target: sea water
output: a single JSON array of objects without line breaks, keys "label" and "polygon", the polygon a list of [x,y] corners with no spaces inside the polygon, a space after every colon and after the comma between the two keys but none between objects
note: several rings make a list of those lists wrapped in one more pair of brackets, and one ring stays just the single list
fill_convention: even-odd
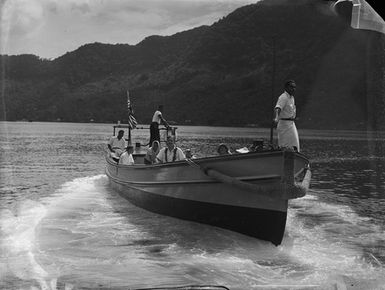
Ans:
[{"label": "sea water", "polygon": [[[154,214],[133,206],[110,188],[104,172],[106,144],[113,131],[110,124],[89,124],[18,122],[1,122],[0,142],[1,154],[0,169],[0,289],[123,289],[191,285],[223,285],[231,289],[385,289],[385,226],[383,213],[385,209],[385,135],[380,133],[343,131],[300,131],[302,152],[311,159],[313,175],[310,192],[303,198],[290,201],[286,231],[282,244],[276,248],[270,243],[218,228]],[[234,150],[251,144],[254,139],[269,138],[269,129],[247,128],[226,128],[179,126],[178,145],[185,149],[190,148],[197,157],[213,154],[218,144],[224,142]],[[136,142],[148,143],[149,131],[136,134]]]}]

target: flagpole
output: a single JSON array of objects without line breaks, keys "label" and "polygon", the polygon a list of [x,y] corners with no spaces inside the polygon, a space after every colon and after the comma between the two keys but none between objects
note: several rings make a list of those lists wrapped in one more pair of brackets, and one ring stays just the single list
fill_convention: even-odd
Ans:
[{"label": "flagpole", "polygon": [[131,132],[130,119],[130,115],[132,111],[130,98],[129,96],[129,92],[128,88],[126,92],[127,96],[127,102],[128,116],[127,120],[128,130],[128,145],[131,145],[132,141],[131,143]]},{"label": "flagpole", "polygon": [[131,135],[131,130],[135,128],[137,124],[136,118],[133,115],[133,111],[131,102],[130,100],[129,91],[127,88],[127,100],[128,118],[127,122],[128,128],[128,138],[129,144],[132,144]]},{"label": "flagpole", "polygon": [[273,107],[273,115],[270,121],[271,121],[270,134],[270,144],[273,145],[273,139],[274,121],[273,123],[274,115],[274,100],[275,96],[274,95],[275,77],[276,59],[276,39],[275,35],[273,35],[272,50],[273,54],[272,61],[272,85],[271,83],[272,89],[271,104],[270,111]]}]

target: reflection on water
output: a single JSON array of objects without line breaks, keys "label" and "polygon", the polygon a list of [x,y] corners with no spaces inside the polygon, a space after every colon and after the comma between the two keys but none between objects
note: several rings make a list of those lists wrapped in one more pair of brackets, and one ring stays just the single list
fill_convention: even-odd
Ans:
[{"label": "reflection on water", "polygon": [[[304,198],[290,201],[286,233],[282,245],[276,248],[269,243],[221,229],[153,214],[131,205],[110,189],[104,171],[104,156],[105,144],[112,131],[110,125],[94,124],[15,123],[0,123],[7,130],[1,130],[0,141],[1,153],[0,182],[0,289],[80,289],[163,286],[195,284],[225,285],[231,289],[260,289],[263,285],[268,289],[366,289],[383,289],[385,273],[385,234],[383,215],[385,208],[384,138],[366,139],[366,133],[350,132],[303,132],[302,148],[312,161],[313,178],[310,193]],[[215,152],[217,144],[225,142],[234,150],[248,145],[255,139],[269,137],[269,130],[252,128],[180,127],[178,137],[180,147],[192,148],[195,155],[202,156]],[[145,143],[148,137],[148,131],[137,136],[138,142]]]}]

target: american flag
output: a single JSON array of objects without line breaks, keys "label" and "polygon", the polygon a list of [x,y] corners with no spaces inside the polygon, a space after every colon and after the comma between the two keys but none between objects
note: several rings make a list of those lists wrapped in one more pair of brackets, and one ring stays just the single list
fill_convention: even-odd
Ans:
[{"label": "american flag", "polygon": [[127,99],[128,117],[128,125],[130,129],[132,129],[136,128],[137,124],[137,121],[133,114],[133,111],[130,99],[129,92],[127,89]]}]

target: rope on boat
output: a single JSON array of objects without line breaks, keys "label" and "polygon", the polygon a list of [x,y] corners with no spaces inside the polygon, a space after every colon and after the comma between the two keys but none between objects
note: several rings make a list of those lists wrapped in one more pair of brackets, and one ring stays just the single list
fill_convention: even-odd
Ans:
[{"label": "rope on boat", "polygon": [[190,285],[186,286],[164,287],[148,288],[144,288],[136,289],[137,290],[230,290],[230,289],[224,286],[218,285]]},{"label": "rope on boat", "polygon": [[234,186],[247,191],[251,191],[268,196],[273,197],[274,192],[280,191],[281,189],[281,184],[279,183],[273,184],[259,185],[247,182],[231,177],[211,168],[202,169],[204,170],[205,174],[207,175],[218,181]]},{"label": "rope on boat", "polygon": [[195,167],[199,169],[201,169],[201,166],[199,165],[191,159],[187,158],[186,161],[190,166]]},{"label": "rope on boat", "polygon": [[186,160],[191,166],[198,167],[208,176],[216,180],[247,191],[257,192],[262,195],[273,198],[277,198],[277,193],[281,199],[293,199],[305,196],[310,186],[311,172],[309,168],[305,168],[306,172],[304,177],[301,183],[294,181],[294,152],[288,152],[284,151],[284,163],[283,165],[284,171],[280,182],[265,184],[255,184],[248,182],[246,182],[222,173],[212,168],[205,168],[200,166],[191,160]]},{"label": "rope on boat", "polygon": [[288,199],[299,198],[305,196],[308,190],[310,185],[311,175],[310,167],[308,165],[305,169],[305,175],[301,183],[295,182],[294,173],[294,166],[295,152],[291,150],[284,150],[283,153],[284,160],[283,165],[283,174],[281,180],[283,192],[283,196]]},{"label": "rope on boat", "polygon": [[302,197],[306,195],[307,191],[309,190],[311,178],[311,172],[310,168],[305,168],[306,172],[304,177],[301,183],[297,183],[296,181],[293,185],[288,185],[295,187],[292,189],[293,193],[298,195],[294,198],[297,198]]}]

